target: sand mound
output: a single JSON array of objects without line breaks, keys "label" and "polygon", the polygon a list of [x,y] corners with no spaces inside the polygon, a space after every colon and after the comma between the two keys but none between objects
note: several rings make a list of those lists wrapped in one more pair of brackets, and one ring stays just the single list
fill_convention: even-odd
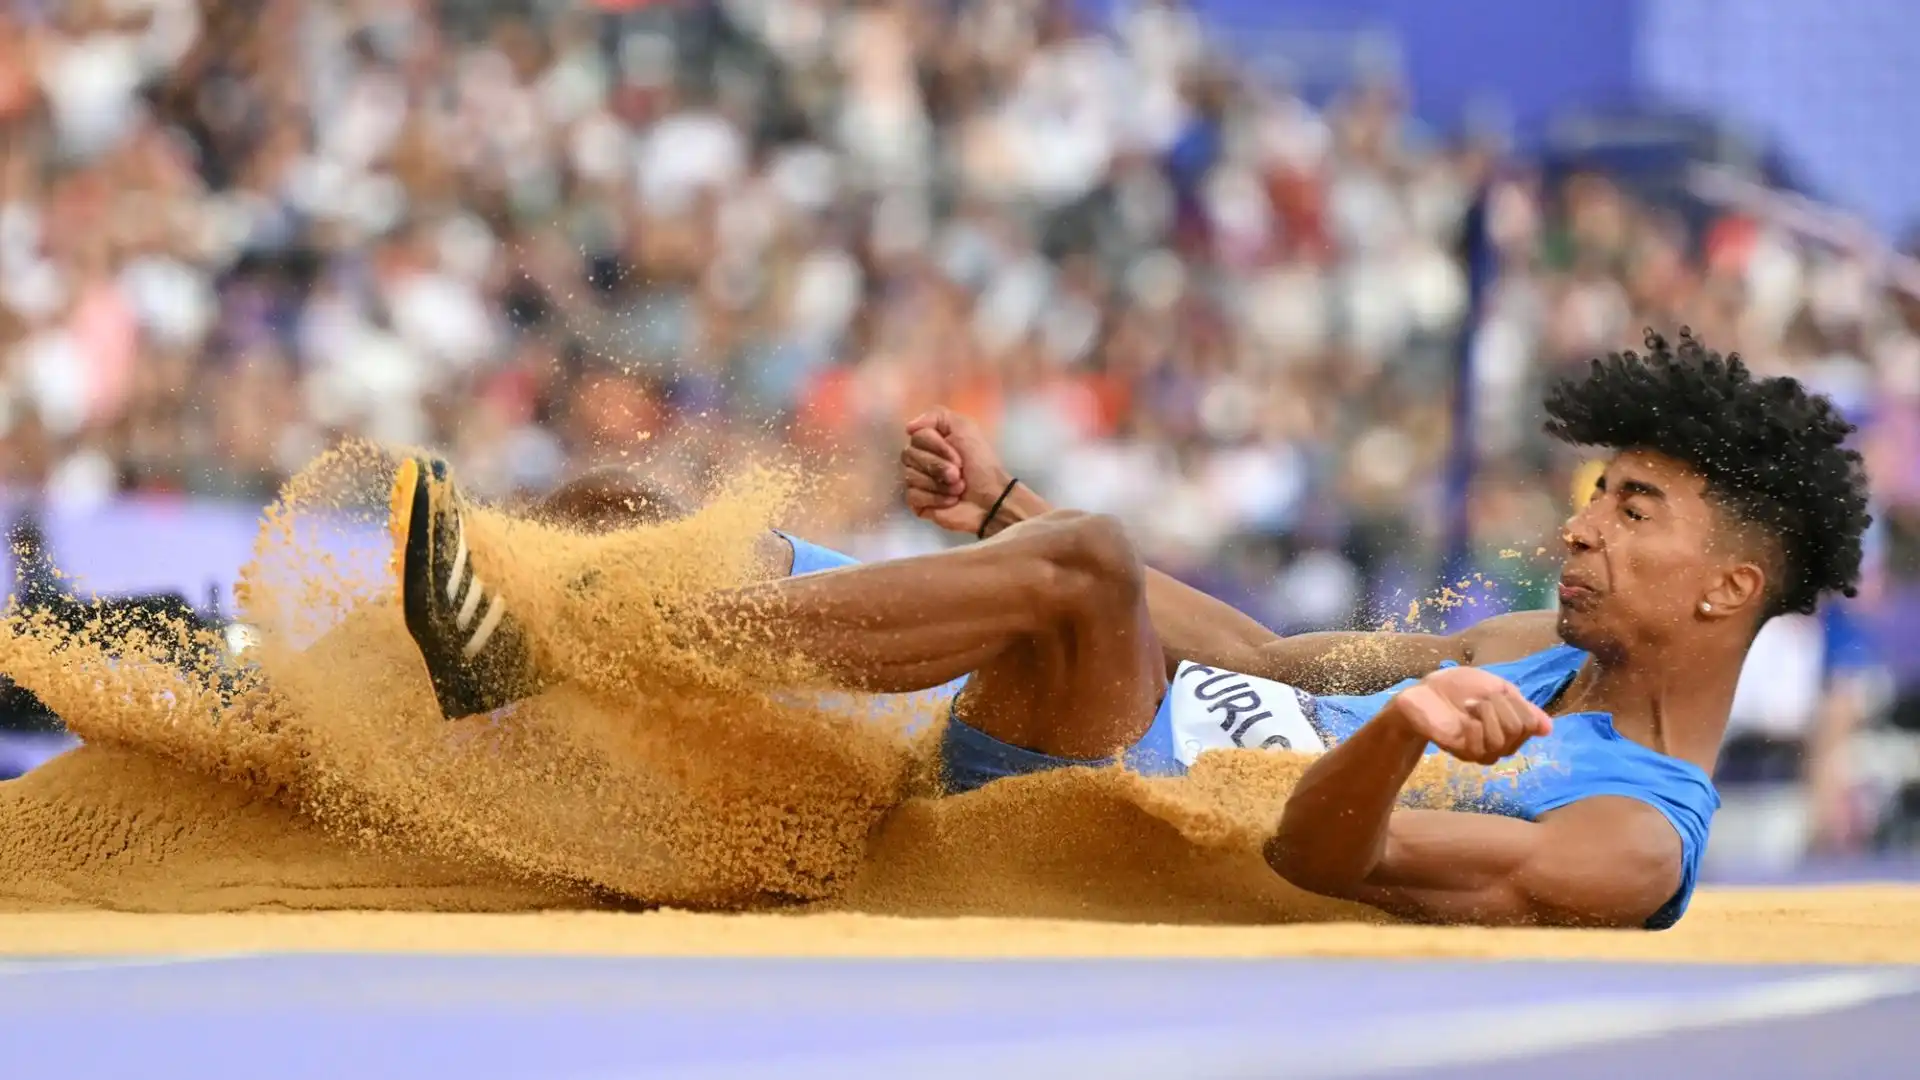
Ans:
[{"label": "sand mound", "polygon": [[724,665],[699,640],[704,599],[759,572],[755,545],[798,488],[785,476],[751,472],[722,484],[700,513],[674,523],[593,535],[486,511],[471,522],[476,573],[513,601],[533,647],[557,679],[503,716],[442,722],[393,597],[390,541],[384,528],[389,456],[353,445],[317,461],[269,513],[239,594],[245,618],[261,632],[253,670],[224,676],[203,659],[219,652],[207,642],[97,622],[79,634],[15,614],[0,633],[0,667],[46,700],[90,744],[0,791],[0,908],[62,906],[181,911],[281,906],[506,910],[615,903],[737,910],[810,903],[886,913],[1032,915],[1158,921],[1268,921],[1352,912],[1286,889],[1261,865],[1257,849],[1302,765],[1281,754],[1212,755],[1186,780],[1153,782],[1115,770],[1075,770],[1002,784],[961,799],[926,799],[927,735],[908,736],[915,717],[819,703],[824,684],[769,632],[706,624],[706,635],[734,633]]},{"label": "sand mound", "polygon": [[[12,912],[75,908],[181,913],[270,909],[506,912],[619,906],[642,898],[603,888],[542,885],[502,862],[418,853],[377,832],[351,838],[240,784],[221,782],[131,748],[103,744],[83,746],[18,781],[0,784],[0,910]],[[1150,782],[1111,771],[1075,770],[1003,783],[961,798],[907,798],[886,817],[846,887],[823,905],[841,910],[908,916],[1009,916],[1161,923],[1251,923],[1375,917],[1367,910],[1308,896],[1288,887],[1263,866],[1256,843],[1198,843],[1176,820],[1199,832],[1252,824],[1205,820],[1223,809],[1186,790],[1171,798]],[[771,895],[732,906],[765,907],[781,899]]]},{"label": "sand mound", "polygon": [[238,785],[220,783],[129,748],[89,744],[16,781],[0,784],[0,862],[7,870],[0,887],[0,906],[13,910],[78,907],[143,912],[193,912],[268,908],[451,911],[516,911],[578,906],[582,898],[561,890],[545,890],[462,866],[351,842]]},{"label": "sand mound", "polygon": [[1376,911],[1302,893],[1272,874],[1261,857],[1260,844],[1301,765],[1276,755],[1243,752],[1203,756],[1193,778],[1149,781],[1118,770],[1076,769],[1003,781],[961,797],[909,800],[888,818],[875,838],[862,872],[833,906],[875,914],[923,916],[1007,916],[1154,923],[1220,924],[1381,918]]}]

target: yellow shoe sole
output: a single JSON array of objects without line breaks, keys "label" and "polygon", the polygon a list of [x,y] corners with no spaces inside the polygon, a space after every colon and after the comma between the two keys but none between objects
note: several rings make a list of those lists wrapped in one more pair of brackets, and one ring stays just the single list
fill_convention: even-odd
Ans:
[{"label": "yellow shoe sole", "polygon": [[404,565],[412,523],[412,510],[416,491],[421,480],[421,464],[418,459],[409,457],[399,464],[390,493],[388,527],[393,543],[392,568],[397,589],[404,590]]}]

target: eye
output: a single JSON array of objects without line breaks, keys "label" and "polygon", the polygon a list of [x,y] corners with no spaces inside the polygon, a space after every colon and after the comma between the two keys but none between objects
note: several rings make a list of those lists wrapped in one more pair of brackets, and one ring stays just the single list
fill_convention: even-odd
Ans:
[{"label": "eye", "polygon": [[1638,522],[1646,521],[1648,517],[1630,506],[1623,506],[1622,511],[1625,516],[1631,520]]}]

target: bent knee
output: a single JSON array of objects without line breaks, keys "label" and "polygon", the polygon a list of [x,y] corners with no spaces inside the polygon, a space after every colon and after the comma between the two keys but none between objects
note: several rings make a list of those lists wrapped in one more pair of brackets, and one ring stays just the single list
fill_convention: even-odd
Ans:
[{"label": "bent knee", "polygon": [[1104,612],[1119,606],[1132,607],[1144,598],[1145,569],[1136,548],[1117,517],[1074,511],[1055,511],[1034,520],[1048,524],[1044,586],[1056,610],[1079,612],[1092,607]]}]

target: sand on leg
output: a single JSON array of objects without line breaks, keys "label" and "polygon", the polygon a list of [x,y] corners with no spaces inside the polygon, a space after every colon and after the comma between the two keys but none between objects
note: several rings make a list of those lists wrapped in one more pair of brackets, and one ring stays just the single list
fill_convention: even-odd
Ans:
[{"label": "sand on leg", "polygon": [[[973,673],[958,709],[968,722],[995,739],[1042,753],[1081,758],[1101,757],[1138,739],[1150,723],[1165,686],[1165,664],[1146,611],[1143,567],[1118,523],[1102,516],[1057,511],[1007,531],[992,541],[965,549],[740,587],[703,600],[703,619],[684,622],[754,632],[708,633],[696,644],[718,655],[746,640],[775,640],[850,687],[877,694],[925,690]],[[396,475],[392,511],[408,627],[428,665],[444,713],[453,717],[492,710],[549,682],[511,616],[509,599],[490,592],[473,571],[460,497],[443,462],[409,460]],[[588,582],[554,582],[554,589],[595,589],[600,606],[647,616],[656,601],[641,585],[598,575]]]}]

